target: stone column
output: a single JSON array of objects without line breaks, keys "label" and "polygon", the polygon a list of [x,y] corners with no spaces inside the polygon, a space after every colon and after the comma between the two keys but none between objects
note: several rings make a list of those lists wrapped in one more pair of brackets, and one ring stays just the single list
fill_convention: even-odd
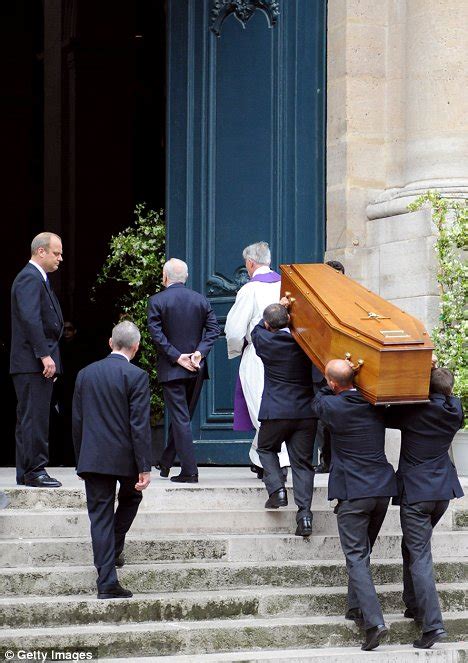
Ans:
[{"label": "stone column", "polygon": [[405,106],[404,115],[405,125],[403,183],[388,182],[386,190],[367,208],[368,218],[373,219],[405,213],[409,202],[430,188],[438,190],[449,197],[468,198],[468,75],[466,61],[468,49],[468,3],[461,0],[406,0],[405,38],[406,52],[404,87]]}]

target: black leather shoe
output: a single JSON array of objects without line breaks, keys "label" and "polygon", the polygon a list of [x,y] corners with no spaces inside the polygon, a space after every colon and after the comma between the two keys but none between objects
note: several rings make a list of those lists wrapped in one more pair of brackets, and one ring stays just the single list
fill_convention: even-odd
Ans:
[{"label": "black leather shoe", "polygon": [[198,476],[197,474],[191,475],[187,475],[179,474],[179,475],[171,477],[170,480],[171,482],[182,483],[198,483]]},{"label": "black leather shoe", "polygon": [[102,599],[129,598],[133,596],[132,591],[124,589],[118,582],[103,589],[98,591],[97,598]]},{"label": "black leather shoe", "polygon": [[275,509],[280,507],[284,507],[288,505],[287,493],[285,488],[280,488],[269,496],[268,500],[265,503],[265,508],[273,508]]},{"label": "black leather shoe", "polygon": [[312,516],[302,516],[297,522],[297,526],[295,534],[296,536],[309,537],[312,533]]},{"label": "black leather shoe", "polygon": [[59,481],[45,473],[30,479],[25,479],[25,485],[32,487],[40,487],[49,488],[60,487],[63,485]]},{"label": "black leather shoe", "polygon": [[255,473],[257,474],[257,478],[261,480],[263,479],[264,472],[263,468],[254,464],[253,463],[250,467],[251,472]]},{"label": "black leather shoe", "polygon": [[155,466],[157,470],[158,468],[161,477],[166,478],[168,477],[171,469],[162,464],[158,464]]},{"label": "black leather shoe", "polygon": [[329,467],[327,464],[321,463],[315,468],[315,472],[318,473],[329,473]]},{"label": "black leather shoe", "polygon": [[125,558],[123,553],[119,554],[121,555],[116,556],[115,561],[115,566],[118,568],[120,568],[124,566],[125,562]]},{"label": "black leather shoe", "polygon": [[422,648],[427,649],[431,647],[437,642],[443,639],[447,638],[447,632],[443,628],[439,628],[422,634],[420,639],[413,641],[413,647],[418,648]]},{"label": "black leather shoe", "polygon": [[356,608],[349,608],[345,614],[345,619],[354,621],[360,625],[363,621],[363,616],[362,611],[361,609],[356,607]]},{"label": "black leather shoe", "polygon": [[404,612],[404,617],[410,619],[414,619],[414,621],[418,624],[422,624],[422,621],[418,616],[415,611],[409,608],[406,608]]},{"label": "black leather shoe", "polygon": [[388,630],[384,624],[379,624],[379,625],[366,629],[366,640],[362,645],[361,649],[365,651],[369,651],[374,649],[380,644],[380,640],[388,633]]}]

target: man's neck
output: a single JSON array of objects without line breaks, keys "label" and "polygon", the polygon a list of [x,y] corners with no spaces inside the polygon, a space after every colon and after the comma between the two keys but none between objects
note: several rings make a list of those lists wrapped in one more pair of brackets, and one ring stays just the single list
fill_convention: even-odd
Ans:
[{"label": "man's neck", "polygon": [[47,274],[43,267],[32,257],[29,262],[35,266],[41,274],[46,282],[47,280]]},{"label": "man's neck", "polygon": [[355,385],[351,384],[350,385],[344,386],[343,387],[339,386],[335,387],[335,392],[337,395],[345,391],[347,391],[351,390],[356,391]]},{"label": "man's neck", "polygon": [[265,274],[270,272],[271,271],[269,266],[265,265],[259,265],[254,271],[251,276],[251,278],[258,274]]},{"label": "man's neck", "polygon": [[130,362],[130,361],[132,358],[131,353],[129,353],[127,354],[125,350],[116,350],[112,349],[111,353],[113,354],[117,354],[123,356]]}]

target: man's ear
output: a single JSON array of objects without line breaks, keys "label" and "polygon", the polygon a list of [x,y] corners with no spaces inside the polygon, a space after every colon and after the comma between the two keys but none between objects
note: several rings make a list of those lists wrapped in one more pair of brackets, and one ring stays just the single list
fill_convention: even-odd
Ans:
[{"label": "man's ear", "polygon": [[264,320],[263,323],[264,321],[264,325],[266,329],[271,331],[271,328],[269,324]]},{"label": "man's ear", "polygon": [[109,346],[112,351],[113,349],[113,345],[112,338],[109,338]]}]

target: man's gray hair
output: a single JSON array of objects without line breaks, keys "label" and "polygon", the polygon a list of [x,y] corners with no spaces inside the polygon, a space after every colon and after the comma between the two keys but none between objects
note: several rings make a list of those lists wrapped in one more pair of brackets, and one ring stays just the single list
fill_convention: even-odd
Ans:
[{"label": "man's gray hair", "polygon": [[183,261],[179,259],[175,258],[170,258],[165,264],[163,268],[163,272],[167,277],[168,281],[171,283],[186,283],[188,276],[188,268],[187,264]]},{"label": "man's gray hair", "polygon": [[243,251],[243,259],[245,260],[249,259],[258,264],[263,265],[269,266],[271,262],[271,255],[268,243],[266,242],[262,241],[250,245],[246,247]]},{"label": "man's gray hair", "polygon": [[141,336],[139,329],[134,323],[128,320],[124,320],[115,326],[112,331],[112,341],[113,349],[118,350],[125,349],[129,350],[137,343],[139,343]]},{"label": "man's gray hair", "polygon": [[49,249],[50,245],[51,238],[54,237],[58,238],[61,242],[61,238],[57,234],[50,232],[43,232],[34,237],[31,244],[31,255],[35,255],[39,248]]}]

